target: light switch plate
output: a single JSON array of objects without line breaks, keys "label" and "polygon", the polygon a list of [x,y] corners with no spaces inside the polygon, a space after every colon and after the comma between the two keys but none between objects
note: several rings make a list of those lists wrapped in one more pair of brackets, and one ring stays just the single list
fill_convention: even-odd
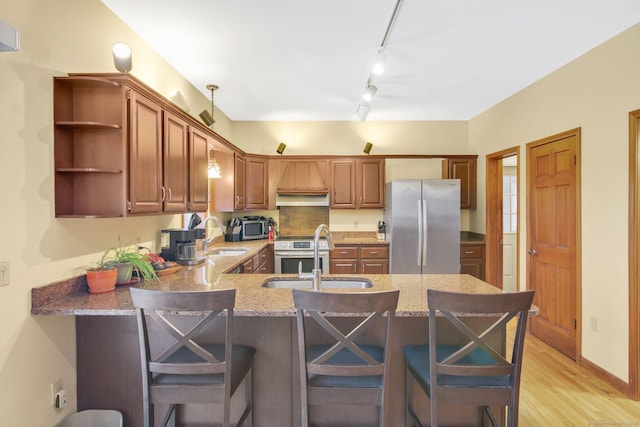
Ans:
[{"label": "light switch plate", "polygon": [[10,281],[10,274],[9,261],[0,261],[0,286],[5,286],[9,285]]}]

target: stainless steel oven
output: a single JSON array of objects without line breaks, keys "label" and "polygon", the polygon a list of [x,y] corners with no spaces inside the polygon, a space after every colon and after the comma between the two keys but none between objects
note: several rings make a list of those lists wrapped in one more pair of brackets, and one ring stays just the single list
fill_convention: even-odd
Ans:
[{"label": "stainless steel oven", "polygon": [[[275,274],[298,274],[299,264],[302,263],[302,271],[310,274],[314,266],[314,237],[286,238],[277,239],[274,244]],[[329,274],[329,253],[328,242],[324,239],[319,240],[319,261],[322,274]]]}]

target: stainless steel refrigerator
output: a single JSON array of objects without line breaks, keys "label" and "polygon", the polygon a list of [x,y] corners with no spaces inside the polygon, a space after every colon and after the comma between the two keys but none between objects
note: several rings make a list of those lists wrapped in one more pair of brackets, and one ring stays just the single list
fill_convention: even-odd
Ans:
[{"label": "stainless steel refrigerator", "polygon": [[460,273],[460,181],[456,179],[427,179],[423,180],[397,180],[386,184],[386,197],[384,217],[387,231],[387,238],[390,243],[390,273],[396,274],[409,273],[421,274],[436,273]]}]

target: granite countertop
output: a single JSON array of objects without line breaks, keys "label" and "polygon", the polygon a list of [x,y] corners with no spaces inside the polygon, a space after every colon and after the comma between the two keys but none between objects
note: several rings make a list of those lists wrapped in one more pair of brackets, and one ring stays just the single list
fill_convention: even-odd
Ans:
[{"label": "granite countertop", "polygon": [[[219,241],[208,250],[223,248],[246,248],[248,252],[237,256],[207,256],[203,264],[192,266],[183,266],[175,273],[161,276],[155,281],[145,281],[131,286],[117,286],[115,291],[102,294],[92,294],[88,292],[84,275],[32,289],[32,303],[31,314],[36,315],[100,315],[115,316],[135,314],[128,288],[134,286],[150,289],[177,291],[194,291],[233,288],[237,289],[235,313],[239,316],[291,317],[295,315],[291,290],[262,288],[262,283],[274,277],[294,279],[296,275],[254,274],[227,274],[233,269],[256,255],[265,247],[272,244],[266,240],[231,242]],[[396,316],[427,316],[426,289],[439,289],[457,292],[478,293],[501,292],[497,288],[470,275],[440,274],[421,275],[410,274],[370,275],[322,275],[324,281],[339,278],[366,278],[374,284],[370,289],[341,289],[340,292],[401,290]],[[389,244],[384,241],[379,241],[375,237],[344,234],[338,234],[335,243]]]},{"label": "granite countertop", "polygon": [[377,239],[377,232],[332,232],[332,235],[334,244],[339,245],[355,244],[362,245],[387,245],[390,243],[385,240],[381,240]]}]

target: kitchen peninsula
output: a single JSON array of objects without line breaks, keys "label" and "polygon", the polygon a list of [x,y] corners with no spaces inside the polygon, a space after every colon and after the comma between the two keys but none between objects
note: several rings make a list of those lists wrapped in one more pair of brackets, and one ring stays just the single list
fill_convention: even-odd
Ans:
[{"label": "kitchen peninsula", "polygon": [[[267,289],[261,285],[274,274],[226,274],[270,244],[264,240],[223,245],[248,248],[242,256],[211,256],[200,266],[182,267],[178,272],[138,286],[162,290],[206,290],[232,288],[237,290],[233,341],[255,347],[257,351],[254,364],[254,426],[299,426],[299,408],[295,332],[295,313],[290,289]],[[127,285],[119,287],[113,292],[102,294],[89,294],[82,277],[32,289],[32,315],[76,315],[78,410],[100,407],[118,409],[123,413],[126,426],[141,426],[142,408],[139,357],[135,315]],[[392,352],[390,399],[388,415],[391,425],[403,425],[405,388],[403,346],[427,342],[427,317],[426,289],[437,289],[473,293],[500,292],[497,288],[469,275],[366,275],[350,276],[366,278],[373,283],[372,291],[400,289]],[[376,425],[377,414],[374,408],[346,407],[342,410],[317,411],[316,414],[332,425]],[[454,407],[448,419],[479,424],[478,413],[474,408]],[[190,420],[212,415],[197,408],[187,408],[182,415]],[[331,280],[336,275],[325,275],[322,280]],[[473,322],[487,322],[486,318],[476,318]],[[341,292],[355,292],[352,288]],[[344,322],[354,321],[345,317]]]}]

